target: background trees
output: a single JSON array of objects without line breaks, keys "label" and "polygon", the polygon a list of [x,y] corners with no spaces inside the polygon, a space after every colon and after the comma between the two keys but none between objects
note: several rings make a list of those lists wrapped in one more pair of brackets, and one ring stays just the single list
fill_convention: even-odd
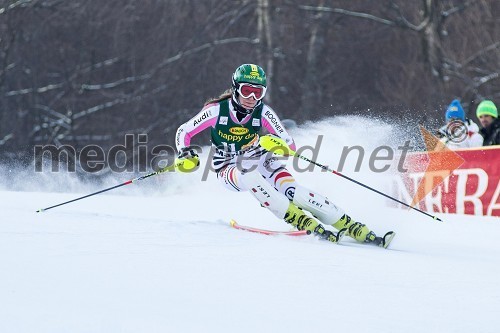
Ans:
[{"label": "background trees", "polygon": [[172,144],[176,127],[197,112],[208,97],[216,96],[230,86],[231,73],[240,63],[257,62],[267,70],[270,78],[268,101],[285,118],[292,118],[299,122],[333,115],[358,113],[411,119],[419,122],[442,121],[445,106],[455,97],[459,97],[472,118],[477,103],[484,97],[499,101],[500,36],[499,21],[492,13],[500,13],[500,4],[493,0],[423,0],[415,1],[393,0],[368,1],[328,0],[179,0],[107,0],[14,0],[0,2],[0,150],[2,158],[29,155],[34,144],[71,144],[78,149],[88,144],[98,144],[104,147],[123,142],[126,133],[148,133],[148,145]]}]

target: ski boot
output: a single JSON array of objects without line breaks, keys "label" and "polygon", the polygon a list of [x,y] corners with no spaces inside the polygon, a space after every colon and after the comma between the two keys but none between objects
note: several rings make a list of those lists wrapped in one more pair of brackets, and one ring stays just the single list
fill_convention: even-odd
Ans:
[{"label": "ski boot", "polygon": [[337,233],[335,233],[325,229],[322,224],[321,224],[313,218],[309,216],[305,213],[298,207],[292,203],[290,203],[287,211],[284,218],[285,222],[289,223],[295,227],[299,230],[306,230],[309,232],[313,233],[322,239],[335,243],[339,242],[347,231],[347,229],[342,229]]},{"label": "ski boot", "polygon": [[384,248],[387,248],[395,235],[396,234],[392,231],[387,232],[383,237],[378,237],[374,232],[369,230],[365,225],[359,222],[355,222],[346,214],[344,214],[339,221],[332,225],[336,228],[347,228],[349,236],[360,242],[366,243],[370,243]]}]

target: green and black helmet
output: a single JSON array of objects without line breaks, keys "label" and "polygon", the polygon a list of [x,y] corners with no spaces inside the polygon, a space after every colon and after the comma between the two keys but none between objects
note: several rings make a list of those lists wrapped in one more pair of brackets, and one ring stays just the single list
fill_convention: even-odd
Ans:
[{"label": "green and black helmet", "polygon": [[[267,80],[265,72],[260,66],[253,64],[243,64],[236,69],[232,77],[232,103],[236,110],[242,113],[248,114],[252,113],[255,108],[261,104],[266,92],[267,86]],[[253,96],[257,101],[256,105],[251,109],[249,110],[243,107],[239,102],[239,97],[240,95],[246,98]]]}]

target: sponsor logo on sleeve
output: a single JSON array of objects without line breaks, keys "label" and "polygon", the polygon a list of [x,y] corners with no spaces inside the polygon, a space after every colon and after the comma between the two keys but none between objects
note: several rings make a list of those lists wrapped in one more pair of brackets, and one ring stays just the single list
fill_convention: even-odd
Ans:
[{"label": "sponsor logo on sleeve", "polygon": [[265,114],[265,116],[273,126],[277,133],[283,133],[284,129],[277,119],[276,118],[270,111],[266,111]]},{"label": "sponsor logo on sleeve", "polygon": [[185,131],[181,128],[179,128],[178,132],[177,130],[176,141],[176,145],[179,146],[181,145],[181,138],[180,140],[181,134]]},{"label": "sponsor logo on sleeve", "polygon": [[207,110],[200,116],[194,120],[193,126],[196,126],[204,121],[204,120],[208,119],[211,115],[211,111],[209,110]]}]

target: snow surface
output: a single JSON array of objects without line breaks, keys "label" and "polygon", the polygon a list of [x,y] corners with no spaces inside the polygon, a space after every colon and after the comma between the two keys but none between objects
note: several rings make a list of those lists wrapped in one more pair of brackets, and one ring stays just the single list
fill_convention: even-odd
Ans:
[{"label": "snow surface", "polygon": [[[190,175],[171,174],[162,175],[41,213],[34,211],[134,178],[116,174],[105,186],[95,187],[77,182],[72,174],[30,173],[10,170],[8,176],[17,186],[0,186],[0,212],[0,332],[310,332],[497,332],[500,325],[500,241],[500,218],[439,214],[445,222],[439,223],[415,211],[389,208],[384,198],[332,174],[318,172],[295,173],[298,181],[326,195],[353,216],[380,234],[393,229],[398,233],[389,250],[358,244],[346,237],[339,246],[311,237],[264,236],[229,228],[228,220],[233,217],[242,224],[277,230],[288,230],[288,226],[260,207],[248,193],[234,193],[226,190],[212,177],[201,183],[202,170]],[[336,118],[307,126],[308,134],[326,133],[318,160],[335,168],[342,145],[360,145],[370,150],[378,144],[400,144],[392,135],[392,125],[359,118],[351,125],[352,119]],[[370,172],[364,160],[361,172],[354,172],[354,161],[348,160],[343,173],[383,191],[388,177]],[[316,142],[300,133],[293,133],[299,146]]]}]

